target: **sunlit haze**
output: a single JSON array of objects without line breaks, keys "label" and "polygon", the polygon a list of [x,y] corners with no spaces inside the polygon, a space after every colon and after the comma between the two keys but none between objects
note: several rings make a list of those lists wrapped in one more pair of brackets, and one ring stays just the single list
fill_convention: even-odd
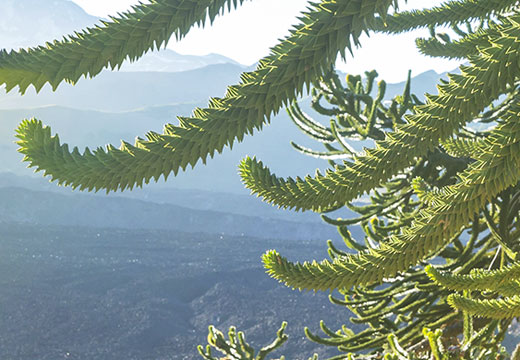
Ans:
[{"label": "sunlit haze", "polygon": [[[296,16],[308,5],[306,0],[263,0],[261,1],[245,2],[239,9],[216,19],[213,25],[202,29],[193,29],[188,36],[179,42],[171,41],[168,47],[181,54],[203,55],[211,53],[216,53],[224,55],[246,65],[252,64],[269,53],[269,48],[275,45],[279,39],[287,35],[289,26],[297,23]],[[338,62],[338,68],[349,73],[361,73],[366,70],[376,69],[382,77],[389,81],[399,81],[404,79],[409,68],[416,74],[432,69],[441,72],[454,69],[459,62],[427,58],[419,54],[414,45],[414,39],[419,36],[427,36],[427,30],[420,30],[409,34],[396,36],[374,35],[368,38],[364,35],[361,41],[363,47],[354,51],[355,59],[349,58],[346,63]],[[108,2],[104,0],[73,0],[92,15],[103,17],[126,10],[139,2],[135,0],[112,0]],[[416,7],[434,6],[443,2],[439,0],[409,0],[407,4],[401,5],[401,9]]]}]

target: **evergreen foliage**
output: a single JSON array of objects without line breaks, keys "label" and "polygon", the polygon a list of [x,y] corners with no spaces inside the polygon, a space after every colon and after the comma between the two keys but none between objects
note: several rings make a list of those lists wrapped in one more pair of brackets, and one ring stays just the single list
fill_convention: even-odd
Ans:
[{"label": "evergreen foliage", "polygon": [[140,4],[133,7],[133,12],[124,13],[118,17],[111,17],[111,21],[102,21],[100,25],[69,36],[60,41],[55,41],[32,49],[7,52],[5,49],[0,52],[0,85],[6,84],[7,92],[17,86],[20,92],[24,93],[31,84],[38,92],[48,82],[55,90],[63,80],[74,84],[83,76],[94,77],[105,68],[115,69],[120,67],[125,60],[136,60],[149,50],[157,49],[166,44],[173,34],[178,40],[185,36],[193,25],[204,25],[206,21],[212,21],[227,8],[228,10],[241,4],[244,0],[181,0],[177,1],[157,0],[147,4]]},{"label": "evergreen foliage", "polygon": [[[293,144],[298,151],[328,160],[332,167],[324,173],[297,179],[276,177],[259,159],[247,158],[240,164],[240,173],[246,187],[266,201],[280,207],[322,213],[323,220],[337,227],[347,249],[340,249],[329,240],[329,260],[293,263],[272,249],[262,257],[269,275],[291,287],[309,290],[329,290],[331,302],[350,309],[353,323],[366,325],[358,334],[345,326],[335,331],[321,323],[322,336],[306,331],[310,340],[339,349],[339,354],[331,359],[504,359],[508,357],[501,344],[514,316],[520,316],[519,214],[520,210],[520,99],[518,87],[520,75],[520,24],[519,1],[506,0],[453,0],[435,8],[418,11],[399,12],[394,0],[325,0],[310,4],[300,23],[259,64],[256,70],[242,75],[240,83],[229,87],[225,97],[211,99],[206,109],[195,109],[191,118],[179,118],[179,125],[166,125],[163,134],[149,133],[134,143],[82,151],[72,150],[37,119],[23,121],[18,130],[20,150],[30,165],[59,183],[81,189],[115,191],[135,187],[202,162],[268,122],[285,105],[298,128],[326,147],[322,152]],[[48,81],[55,89],[62,81],[77,82],[81,76],[93,76],[106,67],[115,68],[166,42],[172,34],[182,37],[192,25],[217,16],[226,7],[237,7],[242,1],[154,0],[102,25],[45,47],[0,54],[0,83],[24,92],[31,84],[38,90]],[[418,47],[425,55],[465,59],[469,63],[438,86],[438,95],[427,95],[425,102],[413,95],[409,80],[401,96],[385,102],[386,82],[375,83],[377,72],[366,72],[365,77],[349,75],[344,84],[332,69],[338,54],[353,50],[363,32],[401,33],[421,27],[430,28],[431,38],[417,40]],[[209,346],[198,350],[205,359],[215,359],[211,353],[212,346],[231,359],[261,359],[284,342],[283,325],[274,343],[256,353],[232,327],[227,341],[221,332],[210,327]],[[304,113],[295,100],[306,90],[311,92],[313,110],[331,119],[327,126]],[[353,219],[334,218],[330,213],[346,206],[360,215]],[[351,145],[351,139],[373,142],[373,146],[360,152]],[[350,226],[362,226],[365,239],[352,239]],[[442,32],[442,25],[452,28],[454,39]],[[518,348],[511,357],[520,358]],[[358,202],[363,195],[369,203]]]},{"label": "evergreen foliage", "polygon": [[[222,151],[226,145],[232,146],[233,142],[242,140],[244,135],[253,133],[254,129],[259,129],[284,105],[288,104],[328,67],[335,62],[338,51],[344,55],[347,47],[351,48],[358,43],[360,35],[373,23],[377,12],[384,17],[394,0],[329,1],[312,5],[301,19],[302,23],[292,30],[292,34],[271,50],[270,56],[261,60],[256,70],[242,75],[240,84],[229,87],[225,98],[211,98],[207,109],[195,109],[191,118],[179,118],[179,125],[166,125],[163,134],[148,133],[145,140],[138,138],[134,145],[123,141],[120,148],[109,145],[106,149],[99,148],[92,152],[87,148],[82,154],[75,148],[71,153],[67,145],[61,145],[58,137],[50,137],[50,131],[37,121],[26,121],[19,127],[20,150],[32,166],[41,169],[61,184],[92,190],[102,189],[109,191],[122,190],[147,183],[152,179],[158,180],[161,175],[165,177],[189,166],[195,166],[199,159],[205,162],[208,157]],[[17,53],[11,53],[0,60],[0,69],[11,70],[11,59],[16,58]],[[0,75],[0,84],[9,81]],[[19,60],[20,66],[26,66],[25,62]],[[179,1],[163,0],[167,3]]]},{"label": "evergreen foliage", "polygon": [[[259,350],[257,355],[254,348],[252,347],[246,342],[244,332],[239,332],[237,333],[234,327],[230,327],[228,334],[228,341],[220,331],[211,326],[209,327],[208,344],[205,349],[201,346],[197,347],[201,356],[206,360],[218,360],[219,358],[214,357],[212,354],[212,348],[216,349],[222,354],[226,355],[225,359],[232,360],[265,360],[268,355],[282,346],[287,341],[288,337],[284,332],[287,324],[284,322],[278,331],[276,339],[270,344]],[[278,360],[285,360],[283,356]]]},{"label": "evergreen foliage", "polygon": [[[364,331],[355,333],[345,327],[335,332],[322,323],[323,337],[306,330],[307,337],[319,343],[336,347],[347,354],[336,357],[348,359],[348,353],[358,353],[354,358],[410,359],[478,358],[483,359],[507,358],[507,354],[500,345],[513,317],[518,316],[518,265],[515,261],[518,248],[518,164],[516,148],[518,108],[516,91],[513,87],[510,93],[450,139],[439,144],[389,181],[370,191],[370,205],[346,204],[350,209],[359,213],[359,217],[351,219],[334,218],[329,214],[321,215],[325,221],[336,226],[348,249],[342,251],[329,241],[330,260],[300,264],[291,263],[272,250],[264,256],[267,269],[274,277],[293,287],[312,290],[338,290],[344,299],[331,295],[333,304],[347,307],[355,316],[349,320],[353,323],[367,325]],[[410,82],[406,85],[403,94],[388,102],[380,102],[386,83],[379,82],[377,93],[374,89],[375,72],[367,72],[364,81],[358,76],[347,76],[345,88],[335,73],[331,72],[320,79],[312,92],[312,108],[321,114],[332,118],[330,127],[326,127],[312,119],[295,104],[288,110],[294,121],[307,135],[325,144],[326,152],[319,152],[294,145],[299,151],[331,161],[327,154],[349,161],[359,156],[348,143],[348,138],[379,140],[382,131],[386,137],[412,118],[423,105],[410,91]],[[408,260],[391,253],[386,246],[393,241],[407,240],[416,244],[435,236],[443,239],[443,245],[421,244],[431,252],[422,256],[416,263],[430,259],[445,264],[428,267],[399,265]],[[245,171],[242,163],[242,175],[246,186],[270,179]],[[347,228],[359,224],[366,234],[364,241],[355,241]],[[279,196],[274,185],[271,190],[264,187],[260,196]],[[452,221],[459,221],[454,232],[446,235]],[[354,280],[356,266],[361,263],[365,267]],[[392,266],[404,266],[404,270],[389,274]],[[371,266],[358,260],[373,257]],[[477,210],[466,215],[474,200]],[[379,273],[385,277],[374,280],[365,280]],[[476,131],[476,125],[487,125],[486,130]],[[367,132],[366,124],[373,124],[374,128]],[[376,118],[371,117],[374,108],[378,109]],[[367,355],[358,354],[370,349]]]}]

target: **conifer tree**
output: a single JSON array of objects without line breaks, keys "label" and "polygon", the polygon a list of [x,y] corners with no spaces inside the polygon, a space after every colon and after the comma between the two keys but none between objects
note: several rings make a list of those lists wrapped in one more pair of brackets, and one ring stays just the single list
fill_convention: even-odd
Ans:
[{"label": "conifer tree", "polygon": [[[179,117],[178,125],[167,124],[162,134],[150,133],[135,142],[80,152],[76,147],[72,150],[37,119],[22,121],[17,134],[21,151],[30,165],[59,183],[81,189],[114,191],[134,188],[203,162],[265,124],[285,105],[300,129],[326,145],[322,153],[295,145],[300,151],[331,160],[331,170],[297,179],[280,179],[256,158],[247,158],[239,165],[244,184],[263,199],[280,207],[322,213],[324,220],[335,225],[349,250],[342,250],[329,242],[329,260],[293,264],[273,249],[262,257],[268,274],[289,286],[297,289],[338,291],[343,298],[332,295],[330,301],[349,308],[355,314],[351,321],[367,325],[365,330],[357,334],[345,327],[335,331],[322,324],[323,336],[306,332],[313,341],[339,348],[337,359],[506,359],[501,344],[513,317],[520,316],[519,212],[520,208],[520,108],[518,88],[520,73],[520,15],[517,0],[452,0],[436,8],[400,13],[395,0],[323,0],[312,4],[293,29],[252,72],[242,74],[240,83],[229,87],[225,97],[211,99],[207,108],[194,110],[192,117]],[[75,83],[83,76],[96,76],[103,68],[118,68],[126,59],[135,60],[145,52],[163,45],[173,34],[180,39],[193,25],[211,21],[225,10],[239,6],[243,0],[153,0],[97,27],[34,49],[0,53],[0,83],[10,90],[17,86],[22,94],[32,84],[38,91],[48,82],[54,89],[63,81]],[[469,63],[438,86],[438,95],[427,95],[424,102],[411,94],[409,83],[401,96],[386,104],[384,81],[372,96],[376,72],[367,73],[365,77],[348,76],[345,87],[331,69],[337,57],[358,46],[362,32],[397,34],[421,27],[430,29],[431,38],[417,40],[417,46],[425,55],[464,59]],[[209,344],[222,350],[228,358],[249,359],[255,355],[242,337],[231,331],[229,341],[213,328]],[[332,119],[328,127],[305,115],[294,100],[313,85],[313,109]],[[328,213],[346,206],[360,214],[356,219],[335,219]],[[351,138],[375,141],[373,147],[357,153],[348,142]],[[365,239],[352,239],[348,227],[358,223],[366,233]],[[355,201],[365,194],[372,203],[360,206]],[[285,340],[282,330],[274,344],[276,348]],[[441,34],[443,25],[451,28],[454,35]],[[208,350],[201,349],[203,356],[213,358]],[[520,358],[518,350],[511,357]]]}]

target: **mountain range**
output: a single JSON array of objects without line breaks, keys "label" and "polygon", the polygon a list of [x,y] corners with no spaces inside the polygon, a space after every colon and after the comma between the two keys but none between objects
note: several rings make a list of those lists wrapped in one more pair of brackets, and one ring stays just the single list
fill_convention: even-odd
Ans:
[{"label": "mountain range", "polygon": [[[77,227],[164,230],[178,231],[188,233],[199,233],[241,236],[252,236],[265,239],[312,240],[316,241],[336,237],[336,228],[319,222],[290,221],[279,218],[245,215],[213,210],[199,210],[163,202],[159,203],[122,197],[105,197],[85,195],[58,194],[54,192],[37,191],[20,187],[6,186],[0,188],[0,220],[7,223]],[[361,232],[354,234],[361,236]]]}]

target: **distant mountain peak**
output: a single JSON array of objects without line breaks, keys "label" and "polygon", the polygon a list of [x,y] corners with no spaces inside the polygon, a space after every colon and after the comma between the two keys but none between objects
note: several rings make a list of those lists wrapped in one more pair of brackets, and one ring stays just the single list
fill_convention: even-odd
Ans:
[{"label": "distant mountain peak", "polygon": [[216,54],[209,54],[200,56],[192,55],[182,55],[170,49],[164,49],[156,51],[150,52],[136,62],[131,63],[127,62],[121,67],[121,71],[130,72],[178,72],[192,70],[202,68],[210,65],[225,64],[231,64],[240,66],[245,68],[245,66],[240,64],[233,60],[222,55]]},{"label": "distant mountain peak", "polygon": [[36,46],[55,39],[60,39],[65,35],[78,31],[85,27],[94,25],[99,19],[86,13],[82,8],[72,1],[66,0],[2,0],[0,3],[0,48],[15,49],[22,47]]}]

